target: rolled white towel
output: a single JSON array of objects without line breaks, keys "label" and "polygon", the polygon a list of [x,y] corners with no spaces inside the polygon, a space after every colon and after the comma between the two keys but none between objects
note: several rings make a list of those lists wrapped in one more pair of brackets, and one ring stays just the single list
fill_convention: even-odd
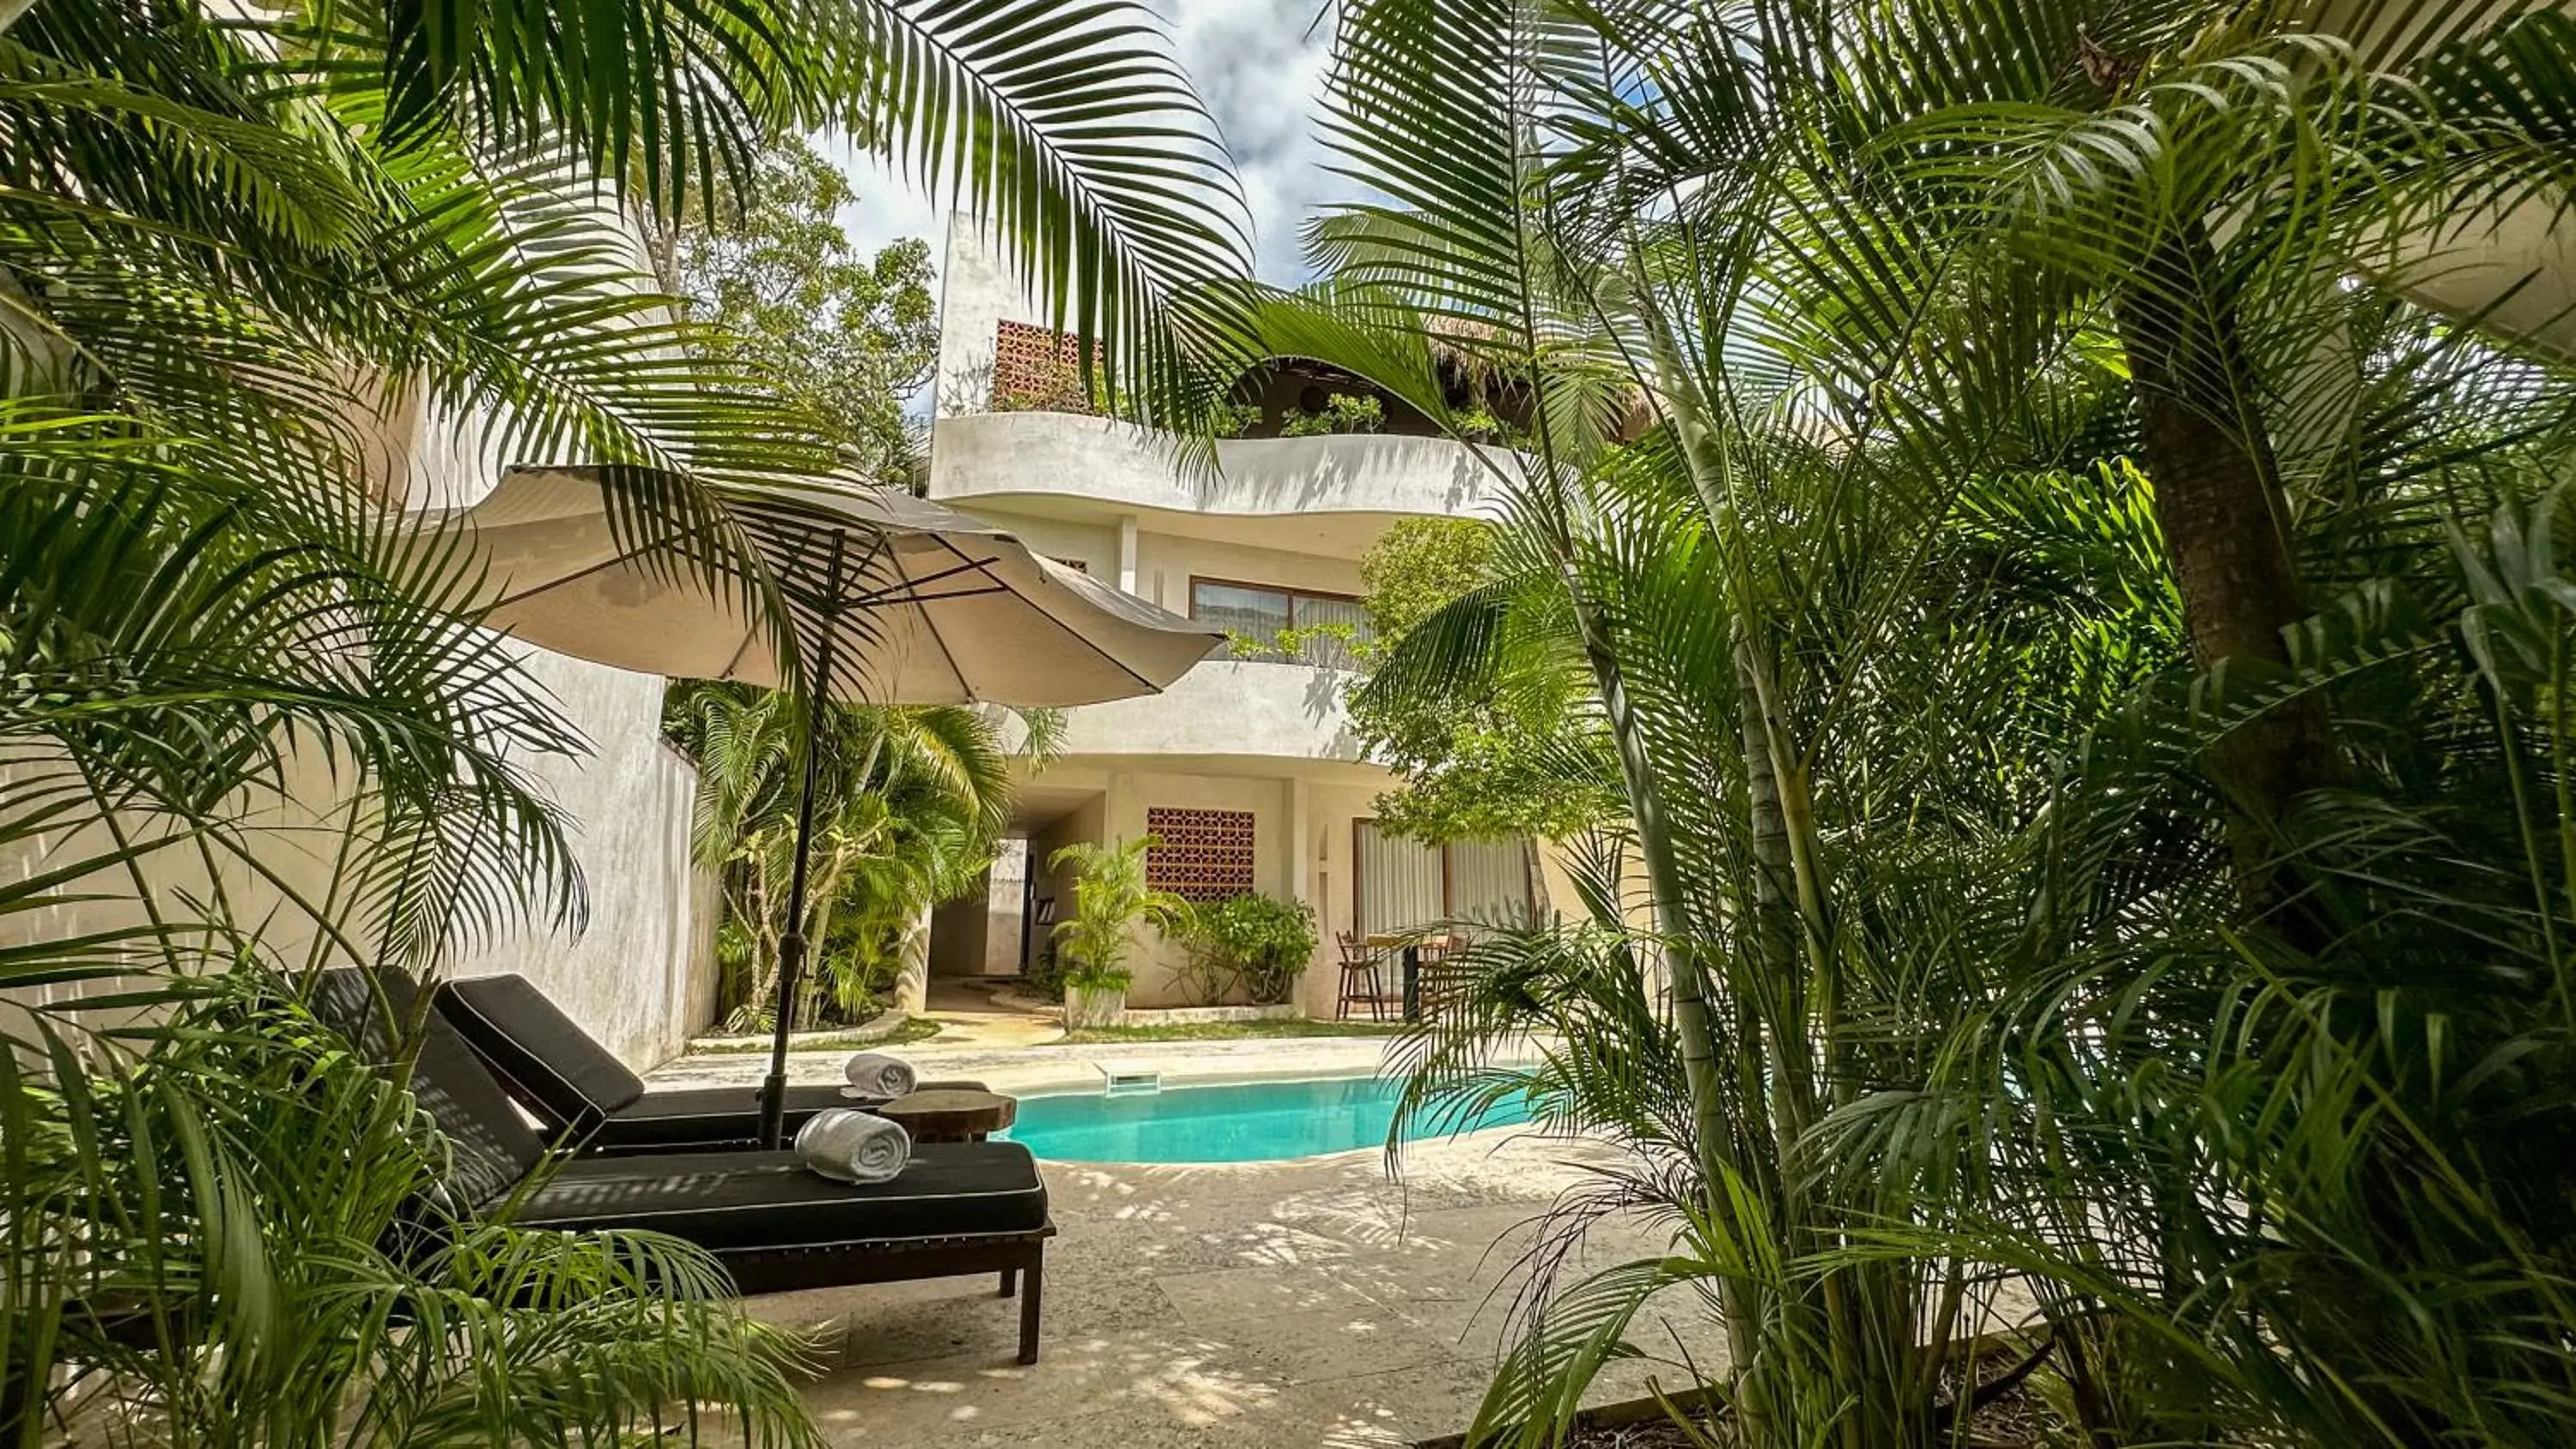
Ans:
[{"label": "rolled white towel", "polygon": [[917,1078],[913,1068],[902,1060],[882,1053],[860,1052],[851,1056],[845,1064],[845,1077],[855,1094],[866,1097],[888,1099],[905,1095],[914,1090]]},{"label": "rolled white towel", "polygon": [[857,1185],[889,1181],[900,1173],[908,1161],[911,1141],[905,1129],[895,1121],[847,1108],[831,1108],[814,1115],[797,1134],[793,1148],[809,1168],[828,1178]]}]

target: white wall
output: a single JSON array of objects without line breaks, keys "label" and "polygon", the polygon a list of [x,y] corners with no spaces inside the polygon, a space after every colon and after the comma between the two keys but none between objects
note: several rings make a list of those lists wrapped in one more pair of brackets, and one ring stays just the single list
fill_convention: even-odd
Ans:
[{"label": "white wall", "polygon": [[560,806],[586,885],[589,918],[579,931],[533,925],[448,964],[457,975],[523,974],[593,1036],[632,1064],[650,1065],[675,1055],[713,1019],[715,978],[712,945],[717,906],[711,882],[700,881],[690,862],[689,837],[696,781],[694,769],[659,736],[662,678],[598,666],[528,647],[528,671],[591,738],[592,753],[584,759],[551,758],[528,761],[530,771]]},{"label": "white wall", "polygon": [[1005,320],[1041,323],[1045,320],[1030,293],[1007,274],[971,218],[952,213],[945,258],[940,271],[941,339],[934,386],[937,416],[981,411],[990,400],[998,323]]},{"label": "white wall", "polygon": [[[1224,440],[1217,445],[1217,470],[1183,469],[1165,440],[1132,424],[1071,413],[1019,411],[944,415],[936,421],[928,495],[950,503],[1018,497],[1077,498],[1129,509],[1244,516],[1343,513],[1399,516],[1470,516],[1484,510],[1505,477],[1516,475],[1521,463],[1511,453],[1436,437],[1376,433]],[[943,332],[943,349],[966,350],[954,332]]]}]

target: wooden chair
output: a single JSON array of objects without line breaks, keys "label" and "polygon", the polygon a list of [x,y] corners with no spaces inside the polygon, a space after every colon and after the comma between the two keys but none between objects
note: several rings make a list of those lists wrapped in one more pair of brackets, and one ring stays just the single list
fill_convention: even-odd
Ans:
[{"label": "wooden chair", "polygon": [[1386,998],[1380,975],[1381,959],[1356,932],[1345,930],[1336,933],[1340,954],[1340,979],[1337,997],[1336,1020],[1348,1020],[1354,1003],[1365,1003],[1373,1021],[1383,1021]]},{"label": "wooden chair", "polygon": [[1416,1007],[1426,1015],[1438,1009],[1458,986],[1458,969],[1450,965],[1450,957],[1464,949],[1469,943],[1458,935],[1431,935],[1422,938],[1415,946],[1418,969],[1416,985]]}]

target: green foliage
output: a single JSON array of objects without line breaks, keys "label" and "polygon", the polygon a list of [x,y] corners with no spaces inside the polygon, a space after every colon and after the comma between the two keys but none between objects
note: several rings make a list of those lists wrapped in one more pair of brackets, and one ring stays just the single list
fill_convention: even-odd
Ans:
[{"label": "green foliage", "polygon": [[1036,959],[1023,973],[1020,979],[1021,988],[1027,993],[1045,1001],[1061,1003],[1065,998],[1067,960],[1060,948],[1051,941],[1036,952]]},{"label": "green foliage", "polygon": [[[977,709],[949,706],[862,706],[831,703],[822,725],[805,932],[817,948],[797,1019],[817,1026],[865,1021],[896,972],[923,910],[966,893],[990,863],[1008,821],[1011,798],[1006,754],[993,724]],[[790,693],[723,683],[674,682],[665,696],[665,734],[699,766],[694,843],[700,864],[722,872],[729,925],[742,928],[736,944],[747,970],[727,972],[726,1019],[735,1030],[754,1029],[773,1012],[779,941],[785,931],[802,765],[803,703]]]},{"label": "green foliage", "polygon": [[1392,642],[1422,624],[1443,607],[1491,581],[1496,567],[1496,532],[1491,524],[1475,519],[1410,517],[1394,521],[1365,551],[1359,563],[1364,602],[1381,638]]},{"label": "green foliage", "polygon": [[[578,927],[585,908],[568,834],[537,773],[586,746],[501,633],[482,631],[455,553],[393,515],[395,505],[457,496],[482,458],[644,465],[608,472],[616,541],[673,556],[756,613],[776,594],[715,503],[726,483],[832,472],[842,420],[781,396],[753,347],[717,337],[635,270],[629,224],[750,180],[755,136],[838,121],[990,225],[1012,263],[1094,343],[1124,405],[1179,422],[1210,396],[1189,345],[1231,306],[1204,284],[1242,272],[1232,185],[1150,14],[1115,2],[1069,19],[1050,5],[593,4],[573,13],[543,0],[217,8],[174,0],[48,0],[0,7],[0,678],[1,914],[20,924],[0,962],[0,1434],[32,1449],[79,1416],[74,1439],[173,1444],[608,1443],[726,1426],[752,1444],[811,1444],[790,1340],[744,1316],[704,1255],[652,1234],[548,1234],[440,1213],[433,1203],[449,1154],[386,1076],[324,1037],[289,1001],[303,969],[333,960],[430,966],[530,925]],[[912,262],[877,280],[905,311]]]},{"label": "green foliage", "polygon": [[[2568,375],[2550,359],[2512,360],[2405,299],[2428,274],[2407,238],[2430,218],[2563,201],[2565,24],[2470,9],[2420,58],[2382,28],[2344,44],[2275,6],[1881,6],[1864,23],[1794,0],[1710,16],[1649,4],[1565,9],[1375,0],[1340,8],[1328,132],[1370,199],[1309,228],[1324,286],[1263,309],[1263,347],[1344,367],[1458,434],[1445,359],[1466,350],[1531,388],[1533,457],[1480,455],[1500,526],[1485,579],[1420,617],[1372,667],[1373,709],[1569,699],[1549,774],[1617,791],[1576,872],[1589,925],[1491,936],[1457,964],[1462,986],[1413,1043],[1421,1111],[1507,1090],[1507,1050],[1551,1041],[1542,1117],[1619,1141],[1631,1157],[1562,1217],[1469,1442],[1553,1444],[1607,1362],[1649,1350],[1655,1317],[1708,1311],[1727,1332],[1724,1432],[1733,1445],[1924,1449],[1977,1436],[1944,1384],[1944,1346],[2024,1286],[2070,1442],[2547,1445],[2576,1396],[2566,1144],[2526,1109],[2570,1080],[2566,740],[2552,700],[2570,584],[2533,513],[2571,468]],[[1668,1252],[1577,1268],[1584,1219],[1643,1205],[1677,1229]],[[2296,564],[2295,615],[2208,560],[2277,545]],[[2244,759],[2290,763],[2313,788],[2248,791]]]},{"label": "green foliage", "polygon": [[1132,972],[1126,964],[1137,928],[1147,925],[1171,932],[1188,916],[1189,903],[1169,892],[1151,888],[1147,882],[1147,853],[1160,842],[1151,834],[1107,845],[1076,841],[1057,850],[1048,859],[1049,869],[1073,868],[1073,915],[1054,924],[1052,937],[1064,986],[1089,992],[1121,992],[1132,983]]},{"label": "green foliage", "polygon": [[763,149],[745,189],[723,188],[669,231],[675,265],[664,283],[689,298],[691,315],[712,328],[703,346],[755,369],[812,416],[825,421],[849,468],[865,476],[900,483],[920,449],[904,405],[928,380],[937,354],[938,329],[928,246],[919,239],[901,239],[866,259],[855,255],[838,215],[859,201],[845,176],[802,140],[786,136]]},{"label": "green foliage", "polygon": [[[1363,671],[1346,695],[1354,727],[1368,749],[1403,778],[1401,788],[1380,793],[1372,807],[1382,830],[1430,841],[1521,836],[1561,838],[1617,817],[1623,809],[1614,770],[1585,706],[1591,688],[1576,657],[1548,642],[1563,626],[1552,582],[1513,571],[1492,525],[1477,520],[1416,518],[1397,521],[1362,556],[1360,568],[1376,639],[1354,651]],[[1459,665],[1438,688],[1422,688],[1415,661],[1434,648],[1481,652],[1481,663]],[[1418,630],[1427,630],[1408,657],[1398,646]]]},{"label": "green foliage", "polygon": [[1463,441],[1527,450],[1535,444],[1527,433],[1493,412],[1487,404],[1478,402],[1456,413],[1450,423],[1451,432]]},{"label": "green foliage", "polygon": [[1330,396],[1324,409],[1314,413],[1298,413],[1284,420],[1279,432],[1280,437],[1302,437],[1379,432],[1384,424],[1383,404],[1374,396],[1357,396],[1335,393]]},{"label": "green foliage", "polygon": [[[765,1446],[818,1443],[795,1386],[808,1357],[797,1337],[741,1313],[721,1266],[698,1249],[655,1233],[537,1231],[443,1209],[453,1152],[405,1090],[304,1011],[288,978],[256,965],[210,963],[205,975],[127,1001],[160,1009],[158,1022],[87,1040],[40,1017],[32,1041],[53,1068],[50,1085],[0,1066],[0,1132],[10,1144],[7,1211],[0,1211],[0,1387],[16,1442],[35,1442],[55,1414],[99,1441],[387,1445],[445,1442],[568,1442],[728,1427]],[[46,1372],[77,1364],[77,1381]]]},{"label": "green foliage", "polygon": [[1179,918],[1174,932],[1188,955],[1191,992],[1202,1004],[1212,1004],[1237,995],[1253,1005],[1270,1005],[1291,1001],[1296,981],[1309,966],[1320,939],[1312,903],[1285,901],[1259,893],[1243,893],[1214,902],[1192,904]]},{"label": "green foliage", "polygon": [[1212,411],[1208,429],[1213,437],[1223,439],[1243,437],[1263,422],[1263,409],[1257,404],[1220,403]]}]

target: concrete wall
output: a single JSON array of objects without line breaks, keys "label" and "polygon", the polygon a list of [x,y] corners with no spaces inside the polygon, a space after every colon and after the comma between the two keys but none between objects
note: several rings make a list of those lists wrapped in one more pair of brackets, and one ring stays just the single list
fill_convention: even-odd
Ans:
[{"label": "concrete wall", "polygon": [[[1093,795],[1029,840],[1029,868],[1037,883],[1033,898],[1040,902],[1054,900],[1057,923],[1069,918],[1072,908],[1072,870],[1050,865],[1053,853],[1074,842],[1103,842],[1106,838],[1106,795]],[[1043,925],[1033,918],[1028,929],[1028,963],[1032,965],[1050,944],[1052,924]]]},{"label": "concrete wall", "polygon": [[658,727],[663,680],[528,648],[527,668],[591,738],[589,758],[530,760],[529,768],[562,808],[585,881],[590,911],[579,931],[531,925],[450,962],[454,975],[524,974],[591,1034],[631,1063],[651,1065],[676,1054],[712,1021],[715,980],[712,943],[717,911],[714,889],[690,864],[689,836],[696,779],[692,766],[662,741]]},{"label": "concrete wall", "polygon": [[[943,278],[943,329],[928,494],[1014,531],[1039,552],[1082,562],[1093,576],[1177,612],[1189,612],[1194,578],[1353,595],[1362,591],[1357,561],[1390,524],[1407,516],[1476,516],[1522,459],[1440,438],[1383,434],[1225,440],[1215,470],[1181,466],[1167,440],[1123,423],[1071,414],[989,411],[997,325],[1004,320],[1048,324],[967,223],[954,220]],[[1072,909],[1070,873],[1046,870],[1045,857],[1074,839],[1104,843],[1141,836],[1152,807],[1247,810],[1256,818],[1255,889],[1316,906],[1320,943],[1296,997],[1311,1015],[1330,1016],[1338,983],[1335,932],[1352,926],[1352,830],[1393,777],[1364,761],[1341,700],[1348,676],[1308,665],[1218,658],[1201,663],[1162,694],[1069,710],[1064,755],[1044,775],[1048,790],[1088,792],[1083,803],[1031,837],[1030,868],[1062,917]],[[1136,942],[1131,1002],[1146,1007],[1181,1004],[1180,949],[1147,928]],[[942,959],[961,963],[989,952],[990,920],[959,917]],[[1031,925],[1032,950],[1044,948],[1044,928]]]},{"label": "concrete wall", "polygon": [[1480,512],[1501,485],[1494,470],[1510,476],[1520,464],[1506,453],[1442,438],[1378,434],[1230,440],[1218,443],[1215,473],[1178,467],[1168,441],[1126,423],[1073,414],[1012,412],[943,416],[939,421],[927,492],[941,501],[1076,498],[1115,508],[1245,516],[1333,513],[1464,516]]},{"label": "concrete wall", "polygon": [[1212,659],[1200,663],[1162,694],[1067,710],[1065,745],[1069,758],[1088,754],[1228,758],[1227,768],[1240,770],[1258,756],[1277,762],[1271,770],[1285,774],[1289,762],[1305,760],[1358,761],[1362,755],[1341,697],[1348,675],[1314,666],[1282,662]]},{"label": "concrete wall", "polygon": [[1031,294],[1005,271],[974,220],[963,215],[950,215],[947,251],[940,269],[941,343],[933,385],[938,417],[984,410],[990,398],[998,323],[1005,320],[1043,323],[1045,319]]}]

